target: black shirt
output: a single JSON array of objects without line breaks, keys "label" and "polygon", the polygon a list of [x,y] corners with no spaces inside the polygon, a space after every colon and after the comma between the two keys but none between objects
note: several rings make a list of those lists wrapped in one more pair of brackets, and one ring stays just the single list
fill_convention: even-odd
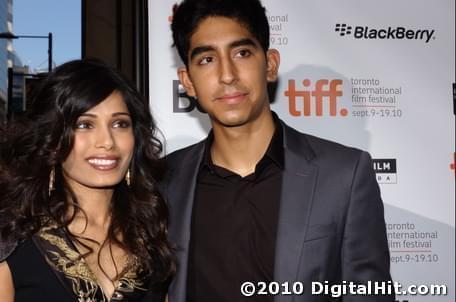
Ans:
[{"label": "black shirt", "polygon": [[[51,302],[84,301],[95,301],[99,302],[108,301],[90,269],[82,258],[78,257],[79,253],[63,229],[53,224],[48,224],[37,233],[19,244],[10,256],[6,259],[13,278],[15,295],[14,301],[18,302],[41,301]],[[125,302],[160,302],[165,301],[165,294],[155,287],[148,275],[141,274],[140,265],[128,270],[118,281],[115,292],[110,301]]]},{"label": "black shirt", "polygon": [[280,122],[275,121],[276,129],[266,152],[262,159],[257,163],[254,173],[244,177],[233,172],[213,164],[210,153],[213,138],[211,133],[206,144],[204,158],[198,176],[192,215],[191,237],[188,263],[187,302],[221,302],[225,301],[230,302],[246,300],[251,301],[272,301],[274,297],[261,295],[245,298],[240,294],[241,284],[246,281],[259,282],[273,282],[275,247],[281,188],[282,172],[284,165],[283,138]]}]

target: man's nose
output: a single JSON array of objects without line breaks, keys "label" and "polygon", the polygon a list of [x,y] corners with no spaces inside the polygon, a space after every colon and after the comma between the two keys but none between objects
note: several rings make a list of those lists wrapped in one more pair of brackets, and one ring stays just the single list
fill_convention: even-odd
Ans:
[{"label": "man's nose", "polygon": [[231,58],[226,58],[221,60],[220,67],[220,82],[227,85],[233,84],[237,79],[237,72],[236,67],[234,63]]}]

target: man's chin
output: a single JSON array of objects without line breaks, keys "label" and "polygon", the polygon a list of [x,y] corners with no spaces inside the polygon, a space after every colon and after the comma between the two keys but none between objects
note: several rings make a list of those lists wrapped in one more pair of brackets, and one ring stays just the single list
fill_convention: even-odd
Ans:
[{"label": "man's chin", "polygon": [[239,127],[245,125],[247,122],[248,124],[248,119],[237,115],[235,116],[227,116],[215,119],[213,119],[213,121],[221,126],[229,128]]}]

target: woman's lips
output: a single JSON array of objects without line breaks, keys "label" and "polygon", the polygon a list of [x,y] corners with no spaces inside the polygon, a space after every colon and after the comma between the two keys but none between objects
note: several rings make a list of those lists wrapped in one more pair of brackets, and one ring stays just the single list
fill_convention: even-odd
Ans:
[{"label": "woman's lips", "polygon": [[119,160],[118,158],[97,158],[93,157],[86,160],[88,161],[88,162],[94,169],[99,170],[105,171],[114,169],[118,166]]}]

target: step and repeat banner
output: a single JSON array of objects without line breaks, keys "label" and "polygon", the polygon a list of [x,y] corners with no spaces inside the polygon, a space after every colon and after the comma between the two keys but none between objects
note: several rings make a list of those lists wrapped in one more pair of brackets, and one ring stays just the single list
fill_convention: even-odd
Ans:
[{"label": "step and repeat banner", "polygon": [[[404,286],[417,285],[444,284],[448,286],[448,294],[443,296],[398,296],[397,301],[455,301],[455,166],[454,162],[455,122],[452,105],[452,84],[455,80],[455,0],[386,0],[382,1],[334,0],[262,0],[267,9],[271,32],[271,46],[281,52],[280,72],[272,107],[285,122],[301,131],[369,151],[373,158],[373,165],[382,191],[391,257],[393,279]],[[166,153],[196,142],[205,137],[210,127],[207,116],[199,111],[197,104],[186,96],[177,78],[176,70],[181,63],[172,45],[170,26],[172,7],[176,1],[168,0],[149,0],[150,102],[153,114],[166,140]]]}]

